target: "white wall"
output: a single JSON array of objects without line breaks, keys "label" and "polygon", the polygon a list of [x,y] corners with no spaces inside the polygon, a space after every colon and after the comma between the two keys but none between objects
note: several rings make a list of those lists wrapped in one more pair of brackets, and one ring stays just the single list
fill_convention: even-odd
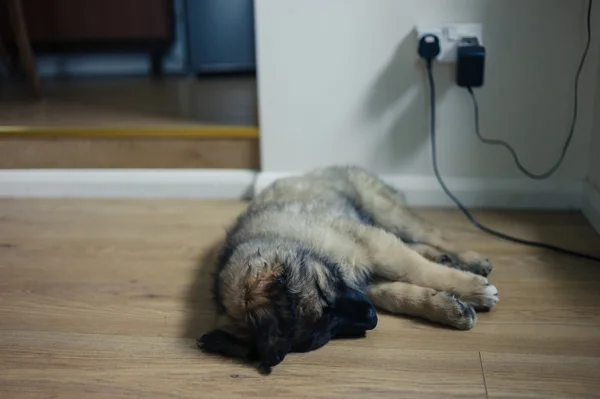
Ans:
[{"label": "white wall", "polygon": [[[484,40],[488,53],[485,87],[478,91],[481,108],[481,128],[485,135],[505,139],[513,143],[526,166],[535,171],[545,170],[555,161],[566,136],[572,112],[574,74],[585,43],[585,0],[256,0],[262,168],[267,172],[294,172],[336,163],[352,163],[366,166],[380,173],[423,176],[432,175],[428,135],[428,110],[424,70],[416,55],[416,38],[412,28],[418,23],[455,22],[483,22]],[[438,123],[440,164],[446,176],[472,178],[521,178],[506,150],[480,145],[474,136],[471,105],[466,91],[452,86],[452,68],[438,64],[435,68],[438,91]],[[582,77],[577,133],[568,156],[556,177],[560,181],[581,182],[587,173],[596,81],[598,44],[594,44]],[[600,29],[600,6],[596,5],[593,18],[596,29]]]},{"label": "white wall", "polygon": [[594,113],[595,117],[592,132],[590,150],[589,173],[588,178],[590,183],[595,186],[596,189],[600,190],[600,69],[598,69],[598,76],[596,94],[595,109]]},{"label": "white wall", "polygon": [[591,137],[589,164],[588,174],[584,193],[583,206],[583,210],[588,219],[600,234],[600,68],[597,69],[598,76],[596,88],[596,95],[594,111],[594,119]]}]

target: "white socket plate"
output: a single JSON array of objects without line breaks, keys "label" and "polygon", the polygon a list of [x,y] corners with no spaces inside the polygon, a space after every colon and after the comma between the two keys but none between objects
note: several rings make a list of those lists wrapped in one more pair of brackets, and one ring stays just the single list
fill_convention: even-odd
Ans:
[{"label": "white socket plate", "polygon": [[435,34],[440,39],[440,53],[436,59],[438,62],[447,63],[455,63],[457,56],[457,44],[463,37],[477,37],[480,45],[483,45],[483,28],[481,23],[451,23],[447,24],[416,25],[416,29],[418,39],[427,34]]}]

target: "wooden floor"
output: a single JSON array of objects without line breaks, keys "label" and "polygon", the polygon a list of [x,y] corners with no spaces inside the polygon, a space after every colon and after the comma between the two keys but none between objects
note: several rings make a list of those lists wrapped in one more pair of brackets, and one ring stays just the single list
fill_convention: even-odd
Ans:
[{"label": "wooden floor", "polygon": [[213,76],[200,78],[190,77],[166,77],[157,81],[148,77],[53,79],[42,80],[43,97],[41,101],[32,100],[22,85],[0,81],[0,124],[12,126],[130,126],[174,126],[195,124],[257,126],[258,105],[256,79],[252,76]]},{"label": "wooden floor", "polygon": [[[480,314],[478,325],[469,332],[454,331],[411,319],[382,315],[379,326],[363,340],[332,342],[320,350],[307,354],[291,355],[268,376],[262,376],[252,367],[198,352],[193,338],[212,326],[215,317],[209,299],[209,272],[202,254],[224,234],[224,228],[245,206],[235,202],[159,201],[5,200],[0,200],[0,397],[8,399],[33,398],[278,398],[283,396],[318,398],[527,398],[577,398],[600,397],[600,265],[509,244],[477,233],[457,212],[431,211],[423,214],[454,231],[453,236],[467,247],[487,254],[496,264],[490,280],[501,290],[499,306],[488,314]],[[483,222],[515,235],[562,244],[573,249],[600,252],[600,239],[578,213],[478,213]]]},{"label": "wooden floor", "polygon": [[34,139],[26,138],[3,138],[0,131],[0,169],[104,169],[111,168],[133,169],[156,168],[161,169],[172,168],[195,169],[205,168],[214,169],[246,169],[257,170],[260,166],[259,139],[235,139],[217,138],[213,139],[147,138],[119,138],[115,139],[93,138],[83,138],[79,139],[67,138]]}]

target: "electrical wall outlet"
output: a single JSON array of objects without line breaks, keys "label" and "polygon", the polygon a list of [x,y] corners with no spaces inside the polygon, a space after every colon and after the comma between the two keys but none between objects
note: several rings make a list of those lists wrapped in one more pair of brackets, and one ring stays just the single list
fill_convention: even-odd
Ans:
[{"label": "electrical wall outlet", "polygon": [[421,25],[416,25],[417,37],[418,39],[427,34],[434,34],[439,37],[440,45],[440,53],[436,58],[436,62],[449,63],[455,63],[457,59],[457,45],[460,40],[464,38],[469,38],[476,37],[481,45],[483,45],[482,33],[483,31],[482,24],[478,23],[455,23],[455,24]]}]

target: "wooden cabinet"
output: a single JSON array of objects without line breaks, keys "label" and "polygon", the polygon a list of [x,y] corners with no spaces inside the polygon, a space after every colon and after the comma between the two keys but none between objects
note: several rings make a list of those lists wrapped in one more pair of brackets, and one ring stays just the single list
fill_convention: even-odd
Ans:
[{"label": "wooden cabinet", "polygon": [[[21,0],[32,46],[35,52],[45,53],[72,52],[84,53],[89,52],[115,52],[119,51],[136,52],[146,52],[152,55],[155,72],[159,72],[162,55],[169,49],[174,39],[174,8],[172,0]],[[4,0],[0,0],[0,37],[4,38],[9,49],[15,47],[13,35],[10,26]]]}]

